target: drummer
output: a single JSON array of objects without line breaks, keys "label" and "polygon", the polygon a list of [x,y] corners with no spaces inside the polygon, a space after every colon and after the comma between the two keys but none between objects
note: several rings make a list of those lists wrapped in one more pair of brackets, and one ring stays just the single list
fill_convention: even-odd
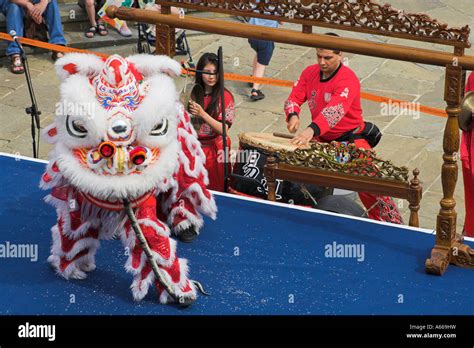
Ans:
[{"label": "drummer", "polygon": [[[219,191],[224,191],[224,167],[222,161],[223,157],[222,119],[220,86],[221,88],[221,77],[217,74],[218,68],[218,56],[213,53],[204,53],[198,61],[195,83],[201,85],[204,91],[204,107],[191,100],[189,103],[189,110],[194,117],[199,117],[204,121],[197,131],[199,140],[206,156],[206,162],[205,166],[208,172],[209,180],[208,189]],[[226,129],[226,135],[233,122],[235,117],[234,100],[232,93],[225,88],[224,94]],[[229,153],[231,143],[229,137],[226,137],[227,141],[227,153]],[[228,170],[230,174],[230,163]]]},{"label": "drummer", "polygon": [[[362,113],[360,94],[360,82],[357,76],[350,68],[343,64],[343,56],[340,51],[321,48],[316,48],[318,64],[307,67],[302,73],[299,79],[295,84],[289,97],[286,101],[284,107],[288,130],[292,133],[296,133],[300,128],[300,120],[299,116],[302,104],[307,101],[312,117],[312,122],[292,139],[292,143],[299,146],[307,145],[310,140],[314,139],[321,142],[342,141],[342,140],[353,143],[360,148],[371,149],[365,133],[366,129]],[[367,193],[359,193],[359,197],[368,211],[368,215],[372,219],[401,224],[402,218],[393,200],[388,197],[380,197]],[[380,132],[373,134],[368,134],[374,138],[381,137]],[[328,33],[325,35],[339,36],[333,33]]]}]

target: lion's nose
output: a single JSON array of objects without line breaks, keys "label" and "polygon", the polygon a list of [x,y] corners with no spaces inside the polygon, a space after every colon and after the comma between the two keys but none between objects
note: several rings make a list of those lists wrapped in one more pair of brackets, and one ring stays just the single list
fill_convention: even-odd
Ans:
[{"label": "lion's nose", "polygon": [[128,128],[127,123],[123,120],[115,120],[111,127],[114,133],[118,134],[122,134],[127,132]]}]

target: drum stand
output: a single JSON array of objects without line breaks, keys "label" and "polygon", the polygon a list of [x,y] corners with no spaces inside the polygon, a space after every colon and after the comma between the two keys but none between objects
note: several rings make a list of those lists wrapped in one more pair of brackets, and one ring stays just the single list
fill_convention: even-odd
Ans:
[{"label": "drum stand", "polygon": [[222,123],[222,133],[223,143],[224,159],[223,163],[224,167],[224,192],[228,192],[229,173],[228,172],[228,156],[227,145],[226,122],[225,96],[224,94],[225,92],[224,82],[225,80],[224,78],[223,49],[221,45],[218,50],[218,57],[219,65],[218,72],[221,79],[221,85],[220,83],[221,88],[220,92],[221,96],[221,101]]}]

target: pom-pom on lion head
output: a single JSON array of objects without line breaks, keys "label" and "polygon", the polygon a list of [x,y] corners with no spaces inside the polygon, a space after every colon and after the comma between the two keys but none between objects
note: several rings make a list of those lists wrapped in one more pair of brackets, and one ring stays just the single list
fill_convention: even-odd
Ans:
[{"label": "pom-pom on lion head", "polygon": [[177,136],[177,127],[179,120],[179,107],[175,85],[171,77],[179,75],[181,70],[179,63],[165,56],[136,55],[125,58],[114,54],[105,60],[94,55],[73,53],[67,55],[56,62],[57,73],[61,80],[61,102],[57,105],[55,121],[46,129],[44,133],[49,142],[55,145],[50,157],[57,164],[62,175],[73,185],[85,193],[102,200],[112,201],[126,198],[131,199],[139,197],[153,190],[158,184],[166,185],[167,180],[176,170],[179,147]]}]

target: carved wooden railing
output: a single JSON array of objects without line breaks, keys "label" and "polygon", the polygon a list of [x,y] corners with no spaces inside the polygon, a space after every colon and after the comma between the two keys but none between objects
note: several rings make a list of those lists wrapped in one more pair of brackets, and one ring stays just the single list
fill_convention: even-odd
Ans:
[{"label": "carved wooden railing", "polygon": [[[468,267],[474,267],[474,252],[464,244],[462,235],[456,233],[456,203],[454,196],[458,173],[459,130],[458,119],[467,70],[474,70],[474,56],[465,56],[465,48],[470,47],[469,38],[470,29],[466,26],[460,29],[451,28],[422,14],[406,14],[387,5],[381,6],[370,0],[341,1],[332,0],[306,1],[230,0],[198,1],[194,4],[189,1],[168,1],[154,0],[162,6],[162,14],[146,10],[109,7],[106,13],[112,18],[117,17],[121,19],[157,24],[157,53],[174,55],[174,27],[236,37],[260,39],[309,47],[320,47],[376,57],[441,66],[446,68],[445,89],[444,99],[447,103],[447,110],[448,117],[444,135],[443,147],[444,151],[442,171],[443,198],[440,203],[441,208],[437,218],[436,233],[436,244],[432,251],[431,258],[426,261],[426,272],[442,275],[450,263]],[[256,28],[251,25],[218,20],[194,18],[188,15],[182,18],[170,14],[171,5],[217,12],[223,12],[252,17],[261,17],[300,23],[303,25],[302,33],[292,30],[260,27]],[[436,49],[423,49],[394,44],[370,42],[366,40],[331,37],[311,33],[313,25],[351,31],[362,32],[453,46],[453,54]],[[289,16],[286,11],[293,10]],[[398,15],[395,19],[395,11]]]},{"label": "carved wooden railing", "polygon": [[387,4],[382,5],[371,0],[361,0],[354,2],[335,0],[263,0],[259,1],[253,0],[224,1],[218,0],[156,0],[156,3],[166,7],[173,6],[196,10],[230,14],[236,16],[265,18],[303,25],[306,33],[313,26],[341,29],[360,32],[442,44],[465,48],[470,47],[469,39],[470,29],[468,25],[461,28],[449,28],[447,24],[439,22],[425,14],[415,13],[406,13]]}]

